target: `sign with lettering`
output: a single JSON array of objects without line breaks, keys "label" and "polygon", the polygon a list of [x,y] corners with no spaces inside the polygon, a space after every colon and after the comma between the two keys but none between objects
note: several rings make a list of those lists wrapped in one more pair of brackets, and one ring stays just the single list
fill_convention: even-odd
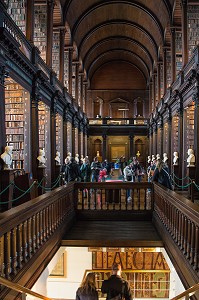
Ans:
[{"label": "sign with lettering", "polygon": [[120,263],[122,267],[122,270],[169,270],[169,267],[162,253],[163,252],[116,252],[118,251],[110,252],[106,252],[98,251],[92,253],[92,266],[93,270],[101,269],[111,269],[113,262]]}]

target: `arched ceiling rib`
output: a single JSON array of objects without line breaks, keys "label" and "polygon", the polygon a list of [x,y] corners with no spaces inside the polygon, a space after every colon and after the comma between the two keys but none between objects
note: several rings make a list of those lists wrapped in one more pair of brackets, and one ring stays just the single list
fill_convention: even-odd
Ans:
[{"label": "arched ceiling rib", "polygon": [[84,56],[84,61],[83,63],[85,68],[88,69],[89,64],[92,62],[96,61],[97,57],[103,53],[110,50],[115,49],[128,49],[141,57],[142,57],[143,62],[145,62],[149,68],[153,66],[153,60],[147,48],[140,44],[136,41],[132,39],[121,36],[119,37],[120,41],[118,44],[118,38],[113,36],[110,37],[102,40],[91,47]]},{"label": "arched ceiling rib", "polygon": [[150,73],[153,69],[158,59],[159,49],[165,45],[165,34],[172,22],[174,0],[157,0],[153,1],[143,0],[88,0],[84,1],[74,0],[60,0],[64,9],[64,17],[70,28],[72,40],[77,44],[79,59],[83,61],[83,66],[89,78],[89,80],[100,66],[113,60],[120,61],[127,61],[137,67],[144,75],[148,79]]}]

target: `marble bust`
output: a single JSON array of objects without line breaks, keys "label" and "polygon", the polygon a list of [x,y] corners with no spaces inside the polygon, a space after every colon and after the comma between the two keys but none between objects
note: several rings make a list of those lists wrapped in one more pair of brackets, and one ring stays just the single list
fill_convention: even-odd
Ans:
[{"label": "marble bust", "polygon": [[188,155],[187,162],[187,167],[194,167],[195,165],[195,157],[193,149],[188,149],[188,153],[187,151]]},{"label": "marble bust", "polygon": [[166,163],[168,162],[168,158],[167,153],[163,153],[163,162]]},{"label": "marble bust", "polygon": [[173,155],[174,156],[173,159],[173,165],[178,165],[179,161],[178,152],[174,152]]},{"label": "marble bust", "polygon": [[12,168],[11,165],[12,167],[12,147],[8,146],[5,147],[5,151],[2,155],[1,153],[1,159],[3,160],[4,164],[3,168],[4,170],[8,170]]},{"label": "marble bust", "polygon": [[56,151],[56,155],[55,159],[56,165],[60,165],[61,164],[60,153],[59,151]]},{"label": "marble bust", "polygon": [[45,165],[46,161],[45,157],[45,153],[43,149],[40,149],[39,152],[39,157],[38,155],[37,159],[39,162],[39,167],[41,168],[45,168],[46,166]]}]

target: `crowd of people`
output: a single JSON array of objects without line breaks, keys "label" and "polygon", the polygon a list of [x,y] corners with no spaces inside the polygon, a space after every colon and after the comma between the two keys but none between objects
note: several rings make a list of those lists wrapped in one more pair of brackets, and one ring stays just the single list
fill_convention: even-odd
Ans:
[{"label": "crowd of people", "polygon": [[[146,170],[141,166],[137,157],[132,157],[129,161],[125,161],[124,157],[117,162],[117,167],[120,171],[120,175],[124,182],[141,182],[143,177],[146,174],[148,178],[148,182],[156,181],[168,188],[172,190],[171,180],[170,180],[168,164],[168,158],[165,152],[162,160],[158,154],[157,154],[155,158],[154,154],[152,157],[148,156],[148,166]],[[65,163],[62,167],[62,171],[66,183],[73,181],[90,182],[104,182],[108,176],[114,176],[113,172],[114,168],[114,163],[110,162],[106,159],[102,162],[100,162],[98,156],[94,157],[93,161],[90,163],[88,156],[79,158],[79,154],[74,157],[73,158],[69,152],[65,160]],[[127,191],[128,200],[131,200],[129,192]]]},{"label": "crowd of people", "polygon": [[[132,300],[132,295],[129,283],[121,277],[121,271],[122,273],[121,264],[117,263],[113,263],[112,268],[112,274],[108,279],[103,281],[102,283],[101,290],[102,293],[107,295],[106,298],[108,300],[119,300],[123,299],[128,300]],[[97,300],[99,299],[98,290],[97,292],[96,278],[95,273],[88,273],[86,277],[83,280],[80,286],[76,292],[76,300]]]}]

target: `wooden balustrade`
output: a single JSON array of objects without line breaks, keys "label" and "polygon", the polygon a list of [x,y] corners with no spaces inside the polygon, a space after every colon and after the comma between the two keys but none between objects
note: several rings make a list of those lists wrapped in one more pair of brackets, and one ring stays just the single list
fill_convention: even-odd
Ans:
[{"label": "wooden balustrade", "polygon": [[198,256],[199,250],[199,206],[172,191],[168,191],[157,184],[154,184],[154,210],[157,215],[165,227],[175,243],[183,254],[186,259],[194,270],[199,270]]},{"label": "wooden balustrade", "polygon": [[[147,182],[138,183],[126,182],[106,182],[100,183],[75,183],[75,187],[76,193],[75,203],[77,203],[76,208],[78,210],[85,211],[83,210],[91,211],[95,210],[100,211],[108,210],[113,211],[139,211],[153,211],[153,197],[152,184]],[[129,201],[129,195],[132,198]]]},{"label": "wooden balustrade", "polygon": [[0,263],[0,275],[8,279],[12,279],[23,267],[45,244],[60,226],[62,226],[64,222],[67,223],[74,215],[73,195],[73,184],[60,188],[39,197],[10,210],[5,212],[0,215],[0,252],[1,256]]}]

